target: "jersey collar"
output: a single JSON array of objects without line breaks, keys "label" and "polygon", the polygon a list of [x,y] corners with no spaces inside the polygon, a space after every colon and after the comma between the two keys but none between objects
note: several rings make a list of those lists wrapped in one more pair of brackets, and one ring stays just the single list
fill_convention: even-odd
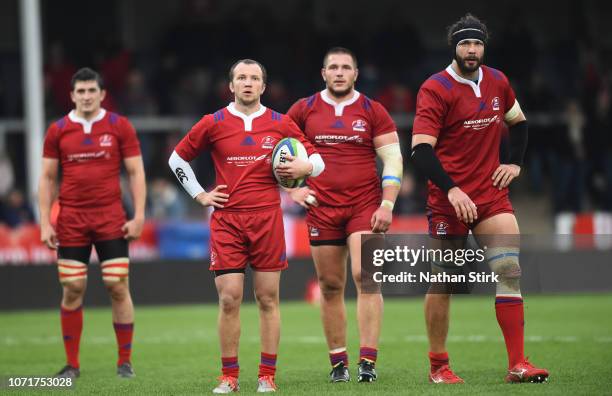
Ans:
[{"label": "jersey collar", "polygon": [[342,116],[344,107],[348,106],[356,102],[361,94],[358,91],[354,90],[353,97],[339,103],[337,103],[330,98],[327,89],[321,91],[320,94],[322,100],[327,103],[334,107],[335,112],[335,116]]},{"label": "jersey collar", "polygon": [[235,108],[235,102],[231,102],[227,107],[227,109],[231,114],[240,118],[244,121],[245,131],[252,131],[252,123],[254,119],[264,114],[267,109],[264,105],[260,104],[260,109],[253,113],[249,115],[244,114]]},{"label": "jersey collar", "polygon": [[103,108],[101,108],[97,116],[90,120],[89,121],[83,118],[76,116],[76,111],[72,110],[68,115],[69,118],[72,122],[81,124],[85,133],[90,134],[94,123],[101,120],[105,117],[107,111]]},{"label": "jersey collar", "polygon": [[483,74],[482,67],[479,67],[478,72],[478,84],[477,84],[470,80],[464,78],[458,75],[454,70],[450,64],[446,69],[446,72],[458,82],[463,84],[468,85],[472,88],[476,97],[480,98],[481,94],[480,85],[483,79]]}]

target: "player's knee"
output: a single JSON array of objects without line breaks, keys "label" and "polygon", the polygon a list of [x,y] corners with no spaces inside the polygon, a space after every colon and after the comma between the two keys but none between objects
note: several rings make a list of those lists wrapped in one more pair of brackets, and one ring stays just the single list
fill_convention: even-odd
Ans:
[{"label": "player's knee", "polygon": [[242,300],[242,294],[236,291],[237,292],[226,292],[222,293],[219,297],[219,305],[221,310],[225,313],[232,313],[238,311]]},{"label": "player's knee", "polygon": [[498,278],[497,289],[498,293],[515,293],[520,291],[520,280],[522,272],[519,263],[519,253],[517,248],[495,248],[495,250],[489,254],[489,266]]},{"label": "player's knee", "polygon": [[83,298],[85,291],[85,283],[81,281],[74,281],[72,282],[67,282],[63,283],[63,300],[66,305],[71,305],[79,301]]},{"label": "player's knee", "polygon": [[454,294],[470,294],[470,289],[469,284],[465,282],[450,282],[445,280],[446,277],[450,277],[465,276],[464,267],[457,266],[454,262],[449,262],[434,260],[431,264],[431,274],[437,278],[431,281],[427,292],[428,295],[445,296],[440,298],[447,298]]},{"label": "player's knee", "polygon": [[279,303],[279,297],[277,292],[256,292],[255,296],[258,306],[261,311],[270,311],[274,310],[278,307]]},{"label": "player's knee", "polygon": [[105,286],[111,299],[116,302],[125,301],[130,296],[129,289],[127,282],[123,281],[119,281],[117,282],[105,282]]},{"label": "player's knee", "polygon": [[318,278],[322,296],[325,297],[330,297],[345,293],[344,292],[345,283],[342,278],[338,276],[334,276],[327,274],[321,274]]}]

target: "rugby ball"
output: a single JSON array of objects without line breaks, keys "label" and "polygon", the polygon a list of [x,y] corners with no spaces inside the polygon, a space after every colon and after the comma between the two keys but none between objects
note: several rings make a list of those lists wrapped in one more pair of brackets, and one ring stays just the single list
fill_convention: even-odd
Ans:
[{"label": "rugby ball", "polygon": [[277,175],[276,168],[281,164],[285,163],[287,155],[302,159],[306,161],[308,157],[305,147],[300,141],[294,138],[284,138],[278,142],[273,151],[272,156],[272,167],[273,173],[279,185],[286,188],[292,188],[299,187],[304,181],[305,177],[297,179],[291,179]]}]

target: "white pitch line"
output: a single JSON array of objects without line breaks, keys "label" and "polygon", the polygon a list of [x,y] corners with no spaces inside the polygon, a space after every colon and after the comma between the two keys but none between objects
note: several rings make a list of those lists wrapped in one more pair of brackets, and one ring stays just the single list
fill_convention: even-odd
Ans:
[{"label": "white pitch line", "polygon": [[[136,336],[135,343],[160,345],[165,344],[191,344],[195,342],[211,342],[217,340],[217,333],[198,331],[188,335],[175,333],[170,333],[153,336]],[[551,342],[571,343],[580,342],[612,343],[612,336],[579,337],[570,335],[564,336],[551,336],[529,335],[525,337],[525,341],[534,343]],[[10,347],[29,345],[53,345],[62,343],[61,336],[38,336],[31,337],[9,336],[0,337],[0,345]],[[448,342],[457,343],[474,343],[497,342],[503,341],[503,336],[476,335],[452,335],[448,337]],[[420,334],[416,335],[408,335],[401,337],[381,337],[380,343],[425,343],[429,341],[426,335]],[[326,342],[323,336],[303,335],[305,336],[289,336],[281,337],[281,342],[286,343],[309,344],[317,344]],[[85,336],[81,339],[83,344],[107,345],[116,343],[115,336]],[[256,344],[260,342],[259,335],[245,335],[240,338],[242,343]]]}]

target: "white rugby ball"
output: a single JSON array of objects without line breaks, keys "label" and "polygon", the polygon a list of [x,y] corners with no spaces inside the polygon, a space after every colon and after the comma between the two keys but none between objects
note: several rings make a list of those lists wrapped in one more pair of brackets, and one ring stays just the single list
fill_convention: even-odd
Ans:
[{"label": "white rugby ball", "polygon": [[284,138],[278,142],[273,151],[272,156],[272,167],[273,173],[279,185],[280,185],[286,188],[292,188],[299,187],[303,182],[305,178],[291,179],[279,176],[276,172],[276,168],[281,164],[285,163],[287,155],[289,155],[307,161],[308,157],[307,152],[303,144],[298,140],[294,138]]}]

